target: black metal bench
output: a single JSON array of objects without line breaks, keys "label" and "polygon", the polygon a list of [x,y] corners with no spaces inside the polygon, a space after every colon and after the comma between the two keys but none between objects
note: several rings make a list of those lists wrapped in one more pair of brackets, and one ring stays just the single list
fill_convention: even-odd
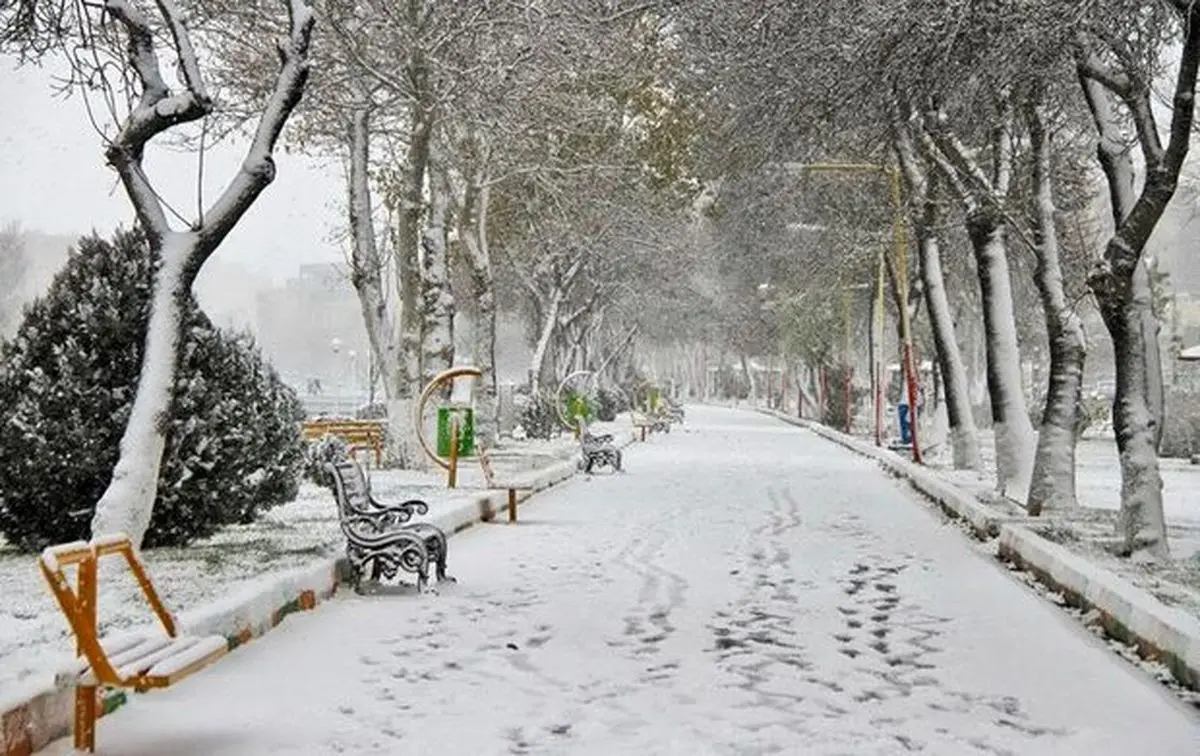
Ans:
[{"label": "black metal bench", "polygon": [[620,472],[622,468],[622,452],[613,444],[614,438],[611,434],[593,435],[584,430],[580,438],[581,452],[580,469],[589,475],[597,467],[609,467],[615,472]]},{"label": "black metal bench", "polygon": [[685,418],[685,413],[683,405],[667,399],[663,409],[663,413],[669,422],[682,423]]},{"label": "black metal bench", "polygon": [[333,481],[333,489],[338,505],[340,527],[347,540],[347,554],[353,573],[353,583],[356,591],[361,590],[363,579],[375,582],[395,579],[400,571],[416,574],[418,590],[424,591],[428,585],[428,566],[434,563],[437,582],[454,582],[446,573],[447,540],[443,531],[432,524],[410,522],[411,517],[428,513],[428,503],[414,498],[395,505],[384,505],[372,497],[366,477],[356,461],[345,460],[328,465]]}]

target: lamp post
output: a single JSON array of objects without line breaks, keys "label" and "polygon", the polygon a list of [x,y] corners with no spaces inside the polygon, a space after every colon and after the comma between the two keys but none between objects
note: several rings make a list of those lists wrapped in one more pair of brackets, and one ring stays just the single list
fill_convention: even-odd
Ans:
[{"label": "lamp post", "polygon": [[[915,413],[918,399],[918,388],[914,362],[911,328],[907,305],[909,295],[908,281],[906,232],[904,220],[901,175],[898,167],[864,163],[810,163],[806,164],[789,164],[789,167],[805,171],[881,174],[889,180],[893,217],[892,226],[893,244],[901,306],[899,315],[902,346],[902,362],[906,376],[906,385],[909,402],[913,460],[919,464],[923,461],[918,437]],[[874,365],[876,390],[876,443],[882,445],[882,416],[881,365]],[[876,282],[876,317],[882,332],[882,278],[885,268],[884,252],[881,248],[877,261],[878,267]]]}]

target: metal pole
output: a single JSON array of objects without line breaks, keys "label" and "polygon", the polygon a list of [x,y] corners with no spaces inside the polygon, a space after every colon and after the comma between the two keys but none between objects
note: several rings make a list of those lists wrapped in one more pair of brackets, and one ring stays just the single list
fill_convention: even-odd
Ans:
[{"label": "metal pole", "polygon": [[875,419],[876,446],[883,446],[884,402],[883,339],[885,320],[885,308],[884,304],[885,250],[880,248],[878,258],[874,307],[874,326],[873,331],[875,335],[871,358],[872,364]]},{"label": "metal pole", "polygon": [[912,460],[918,464],[923,463],[917,428],[917,404],[918,390],[914,359],[910,320],[908,310],[908,286],[907,253],[901,189],[901,176],[898,167],[890,170],[894,211],[894,236],[896,248],[898,279],[897,283],[900,293],[900,322],[903,345],[903,359],[909,403],[910,430],[912,439]]},{"label": "metal pole", "polygon": [[844,374],[843,389],[844,393],[845,433],[849,435],[852,431],[852,377],[853,373],[852,358],[851,295],[848,287],[843,283],[843,319],[845,344],[844,355]]},{"label": "metal pole", "polygon": [[456,414],[452,414],[450,418],[450,441],[448,475],[448,488],[456,488],[457,484],[458,460],[459,428],[458,418]]}]

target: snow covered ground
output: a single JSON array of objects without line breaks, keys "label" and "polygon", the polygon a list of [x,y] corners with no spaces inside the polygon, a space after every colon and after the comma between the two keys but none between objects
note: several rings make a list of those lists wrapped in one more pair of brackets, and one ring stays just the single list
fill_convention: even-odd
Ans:
[{"label": "snow covered ground", "polygon": [[[1200,724],[1193,713],[972,547],[957,530],[886,478],[875,465],[803,431],[764,416],[715,408],[691,408],[686,427],[629,450],[627,474],[572,481],[530,503],[520,524],[473,528],[450,542],[450,569],[460,582],[436,595],[391,594],[337,598],[313,612],[293,616],[268,636],[169,690],[139,697],[99,727],[100,752],[108,754],[500,754],[898,754],[1146,754],[1192,756],[1200,751]],[[60,741],[49,753],[68,754],[70,745]]]},{"label": "snow covered ground", "polygon": [[[275,573],[310,564],[320,555],[340,552],[344,545],[331,492],[306,482],[296,500],[270,511],[254,524],[232,527],[187,548],[154,549],[143,554],[150,573],[167,605],[177,612],[211,602],[237,588]],[[73,645],[65,622],[37,569],[35,558],[6,547],[0,540],[0,694],[0,703],[15,699],[53,679],[53,670],[73,656]],[[373,490],[383,502],[419,498],[431,503],[430,517],[455,506],[484,487],[482,473],[476,464],[467,464],[460,473],[460,487],[455,491],[446,490],[444,474],[386,470],[372,472]],[[153,620],[137,585],[126,575],[122,582],[102,585],[101,606],[102,630],[118,629]],[[569,454],[571,443],[529,441],[518,445],[496,466],[498,473],[548,464],[556,455]]]},{"label": "snow covered ground", "polygon": [[[1200,466],[1178,459],[1160,458],[1160,470],[1163,480],[1164,513],[1167,519],[1172,559],[1164,563],[1138,563],[1116,557],[1105,548],[1104,543],[1111,540],[1115,529],[1115,516],[1120,506],[1120,472],[1115,442],[1111,439],[1084,439],[1077,446],[1077,497],[1081,507],[1079,511],[1065,514],[1056,513],[1047,518],[1048,528],[1040,531],[1074,552],[1115,573],[1170,605],[1200,616]],[[980,437],[984,470],[977,472],[951,470],[947,453],[930,460],[931,467],[940,468],[946,479],[1003,512],[1020,515],[1020,509],[997,501],[994,492],[994,448],[990,432],[984,431]]]}]

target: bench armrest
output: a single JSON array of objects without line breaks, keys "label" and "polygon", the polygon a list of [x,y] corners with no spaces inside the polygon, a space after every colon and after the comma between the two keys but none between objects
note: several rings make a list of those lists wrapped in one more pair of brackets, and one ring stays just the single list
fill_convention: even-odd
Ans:
[{"label": "bench armrest", "polygon": [[369,501],[374,507],[376,512],[392,514],[407,513],[410,517],[413,515],[423,515],[428,513],[429,506],[425,501],[418,499],[409,499],[395,505],[383,504],[372,495],[368,495]]}]

